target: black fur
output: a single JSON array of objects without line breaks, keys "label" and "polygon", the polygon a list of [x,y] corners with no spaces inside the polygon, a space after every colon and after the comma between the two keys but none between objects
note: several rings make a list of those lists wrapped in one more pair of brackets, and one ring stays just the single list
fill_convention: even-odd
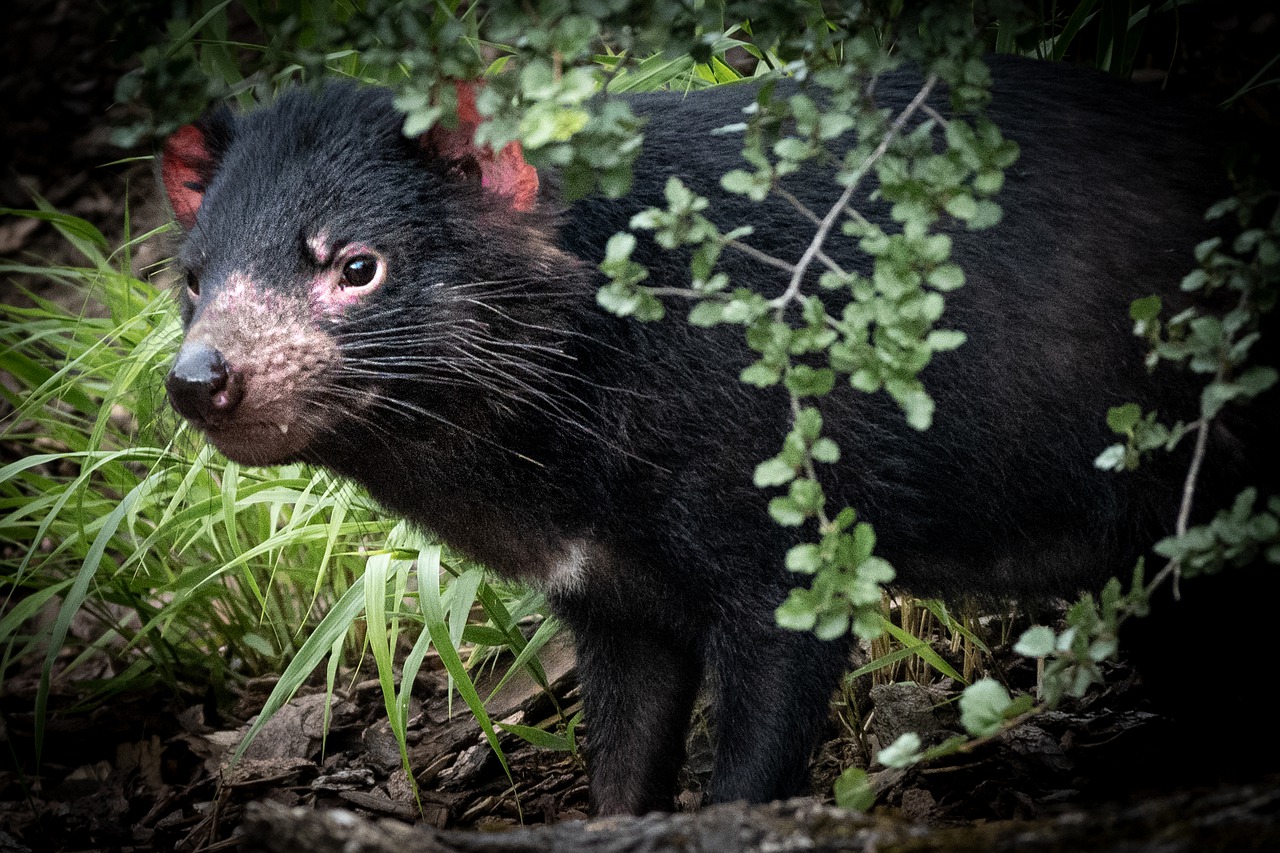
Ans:
[{"label": "black fur", "polygon": [[[593,198],[562,209],[546,184],[538,209],[524,215],[403,136],[388,94],[334,84],[317,96],[297,91],[220,129],[220,162],[178,258],[195,275],[201,293],[183,309],[192,336],[221,353],[265,415],[201,411],[175,398],[229,455],[259,464],[294,458],[324,465],[363,484],[378,501],[505,575],[545,585],[553,608],[575,631],[585,697],[593,802],[604,813],[670,808],[692,702],[705,677],[715,690],[719,724],[714,799],[766,800],[798,792],[848,646],[777,628],[773,611],[799,579],[782,566],[786,549],[814,532],[785,530],[768,519],[767,494],[750,483],[754,464],[778,452],[788,419],[784,396],[744,386],[735,376],[751,359],[738,328],[693,329],[677,304],[663,323],[641,324],[608,316],[594,302],[604,244],[639,209],[658,202],[669,174],[714,199],[710,215],[725,228],[754,222],[753,246],[788,260],[798,259],[814,228],[780,201],[756,205],[718,189],[717,176],[738,164],[738,139],[708,131],[739,120],[751,89],[644,96],[631,102],[649,121],[633,193],[621,201]],[[896,566],[900,584],[918,593],[993,597],[1071,595],[1129,568],[1173,516],[1177,494],[1168,463],[1126,477],[1097,471],[1091,461],[1112,440],[1103,421],[1107,407],[1137,400],[1171,418],[1195,411],[1182,386],[1149,381],[1126,314],[1130,300],[1155,291],[1169,293],[1193,264],[1192,247],[1207,234],[1201,213],[1222,191],[1219,168],[1193,116],[1102,77],[1038,63],[999,61],[991,116],[1023,150],[999,198],[1005,219],[989,232],[955,232],[955,255],[969,283],[950,297],[943,327],[965,330],[969,343],[934,360],[922,377],[938,403],[934,428],[917,434],[885,396],[838,391],[822,408],[844,455],[824,484],[836,505],[851,504],[878,529],[879,552]],[[308,281],[322,269],[306,243],[322,231],[332,244],[366,243],[387,259],[387,282],[342,313],[308,308]],[[243,302],[223,296],[231,277],[292,322],[291,343],[245,318]],[[773,294],[783,286],[775,271],[730,250],[724,260],[735,283]],[[641,240],[640,256],[657,284],[686,284],[686,262]],[[790,180],[789,189],[821,213],[838,195],[826,175],[808,172]],[[918,89],[919,79],[905,72],[881,81],[876,97],[900,108]],[[298,342],[319,354],[302,380],[283,376]],[[1221,472],[1240,461],[1241,441],[1223,432],[1215,443]],[[848,268],[865,269],[852,246],[838,237],[827,249]],[[272,417],[293,418],[288,438],[268,440]]]}]

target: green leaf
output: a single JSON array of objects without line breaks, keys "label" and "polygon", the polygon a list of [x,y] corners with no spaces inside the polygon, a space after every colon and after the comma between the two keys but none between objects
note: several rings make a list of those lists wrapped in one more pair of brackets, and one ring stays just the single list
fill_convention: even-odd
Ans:
[{"label": "green leaf", "polygon": [[741,373],[739,378],[743,383],[759,387],[765,387],[776,385],[781,377],[781,371],[761,362],[756,362],[744,369]]},{"label": "green leaf", "polygon": [[849,381],[850,385],[857,390],[866,393],[873,393],[879,390],[883,384],[881,377],[876,373],[868,369],[859,369],[854,371],[850,374]]},{"label": "green leaf", "polygon": [[286,703],[307,678],[342,640],[344,636],[364,610],[365,600],[365,576],[361,575],[352,584],[306,639],[276,683],[254,722],[235,750],[234,757],[237,761],[276,711]]},{"label": "green leaf", "polygon": [[1025,631],[1014,646],[1013,651],[1018,654],[1028,657],[1035,658],[1047,657],[1055,651],[1056,636],[1053,630],[1044,626],[1033,626]]},{"label": "green leaf", "polygon": [[808,515],[796,500],[788,496],[780,496],[772,499],[769,504],[768,510],[771,516],[778,524],[788,527],[794,527],[803,524]]},{"label": "green leaf", "polygon": [[1006,719],[1011,719],[1026,713],[1034,708],[1036,700],[1031,694],[1021,694],[1013,699],[1013,701],[1005,712]]},{"label": "green leaf", "polygon": [[88,595],[91,583],[100,569],[105,553],[118,527],[136,501],[149,490],[151,483],[145,479],[134,487],[107,515],[76,574],[75,581],[59,606],[50,638],[44,665],[41,670],[37,691],[34,733],[37,761],[42,751],[47,704],[55,662],[63,649],[63,643],[71,627],[73,619],[81,609]]},{"label": "green leaf", "polygon": [[839,461],[840,455],[840,450],[838,445],[834,441],[829,438],[824,437],[819,439],[811,446],[810,451],[813,459],[818,462],[829,464],[833,464]]},{"label": "green leaf", "polygon": [[611,285],[608,285],[597,290],[597,303],[605,310],[619,317],[626,317],[634,314],[639,305],[640,295],[633,289]]},{"label": "green leaf", "polygon": [[[915,655],[941,673],[962,684],[965,680],[962,675],[958,672],[926,641],[885,619],[880,616],[882,630],[888,633]],[[869,581],[878,580],[871,571],[867,571]],[[871,568],[874,564],[870,562],[867,568]],[[859,575],[865,574],[861,569]]]},{"label": "green leaf", "polygon": [[999,205],[992,201],[985,199],[977,201],[975,214],[968,220],[967,226],[971,230],[980,230],[994,227],[1002,220],[1002,210]]},{"label": "green leaf", "polygon": [[917,430],[922,431],[927,430],[931,425],[935,407],[934,401],[923,389],[913,388],[904,390],[898,387],[896,383],[891,382],[887,386],[891,394],[898,402],[906,416],[908,424]]},{"label": "green leaf", "polygon": [[829,641],[837,639],[848,633],[849,627],[849,615],[841,610],[834,610],[828,609],[818,614],[818,618],[812,630],[819,639]]},{"label": "green leaf", "polygon": [[803,364],[799,364],[792,367],[786,374],[785,385],[794,395],[801,397],[827,395],[834,388],[835,380],[835,372],[828,368],[813,368]]},{"label": "green leaf", "polygon": [[860,812],[868,811],[875,803],[876,793],[865,770],[852,766],[843,771],[833,784],[833,794],[837,807]]},{"label": "green leaf", "polygon": [[891,744],[880,751],[877,756],[877,760],[886,767],[897,768],[906,768],[918,762],[922,757],[922,742],[920,736],[913,732],[908,732],[901,735]]},{"label": "green leaf", "polygon": [[1113,637],[1102,637],[1091,642],[1089,646],[1089,658],[1096,662],[1112,659],[1116,654],[1118,650],[1118,641]]},{"label": "green leaf", "polygon": [[962,725],[968,733],[976,737],[986,737],[999,731],[1005,718],[1005,712],[1013,702],[1003,685],[991,678],[984,678],[967,687],[962,693],[959,702]]},{"label": "green leaf", "polygon": [[458,652],[450,637],[440,586],[440,546],[430,546],[420,551],[418,558],[419,601],[426,627],[445,667],[479,725],[509,779],[510,770],[491,720]]},{"label": "green leaf", "polygon": [[796,161],[802,160],[810,156],[812,150],[808,142],[790,137],[779,140],[774,146],[774,152],[780,159]]},{"label": "green leaf", "polygon": [[1112,471],[1122,471],[1128,468],[1128,454],[1125,446],[1121,444],[1115,444],[1108,447],[1094,459],[1094,466],[1101,470]]},{"label": "green leaf", "polygon": [[767,175],[762,177],[759,173],[753,173],[742,170],[732,170],[721,177],[721,186],[727,191],[735,194],[748,196],[756,201],[761,201],[767,195],[770,185]]},{"label": "green leaf", "polygon": [[628,232],[617,232],[611,236],[607,242],[605,260],[610,261],[626,260],[630,258],[636,246],[636,237]]},{"label": "green leaf", "polygon": [[1212,382],[1203,389],[1201,396],[1201,414],[1204,419],[1209,420],[1217,416],[1225,404],[1236,398],[1239,394],[1239,390],[1233,383],[1225,382]]},{"label": "green leaf", "polygon": [[1250,397],[1255,396],[1269,389],[1275,385],[1279,375],[1273,367],[1256,365],[1241,373],[1237,378],[1235,384],[1242,393]]},{"label": "green leaf", "polygon": [[1123,435],[1129,434],[1135,428],[1142,416],[1141,408],[1137,404],[1129,403],[1120,406],[1109,408],[1107,415],[1107,424],[1113,432]]},{"label": "green leaf", "polygon": [[715,299],[710,299],[698,303],[689,311],[688,320],[691,325],[706,328],[725,322],[724,304]]},{"label": "green leaf", "polygon": [[824,498],[820,484],[816,480],[805,478],[797,478],[790,483],[789,496],[806,515],[816,514],[820,510]]},{"label": "green leaf", "polygon": [[926,342],[930,349],[938,352],[954,350],[963,345],[967,339],[966,333],[956,330],[933,330],[927,335]]},{"label": "green leaf", "polygon": [[794,480],[796,473],[795,469],[785,461],[777,456],[759,464],[755,469],[753,479],[754,485],[758,488],[774,487],[784,485]]},{"label": "green leaf", "polygon": [[962,268],[954,264],[944,264],[931,271],[926,278],[929,285],[940,291],[952,291],[962,287],[965,282],[965,277]]},{"label": "green leaf", "polygon": [[537,728],[523,725],[503,723],[496,723],[498,727],[504,730],[515,734],[532,745],[544,749],[562,752],[572,752],[571,741],[565,736],[556,734]]},{"label": "green leaf", "polygon": [[1208,273],[1203,269],[1196,269],[1185,275],[1180,284],[1182,290],[1189,292],[1203,289],[1211,283],[1211,279]]},{"label": "green leaf", "polygon": [[0,216],[14,216],[48,221],[73,243],[84,244],[102,249],[108,248],[108,242],[104,235],[92,224],[84,219],[60,212],[41,210],[17,209],[0,207]]},{"label": "green leaf", "polygon": [[779,626],[790,630],[801,631],[807,631],[812,629],[816,622],[816,614],[806,598],[807,590],[793,589],[786,600],[775,610],[775,620]]},{"label": "green leaf", "polygon": [[638,290],[639,301],[635,308],[633,315],[639,322],[655,322],[661,320],[665,314],[665,310],[661,302],[646,289]]},{"label": "green leaf", "polygon": [[804,543],[791,547],[786,555],[785,564],[789,571],[807,574],[812,574],[820,569],[823,563],[820,547],[813,543]]},{"label": "green leaf", "polygon": [[975,175],[972,185],[974,192],[984,196],[991,196],[996,194],[1003,188],[1005,177],[1003,171],[998,170],[985,170]]},{"label": "green leaf", "polygon": [[1162,301],[1159,296],[1153,295],[1133,301],[1130,306],[1130,318],[1137,322],[1149,322],[1157,318],[1162,308]]},{"label": "green leaf", "polygon": [[823,419],[819,410],[812,407],[807,407],[801,409],[796,415],[794,425],[795,430],[801,437],[805,443],[813,443],[819,438],[823,425]]},{"label": "green leaf", "polygon": [[962,193],[954,196],[946,202],[945,209],[950,215],[962,221],[969,221],[978,215],[978,204],[971,195]]}]

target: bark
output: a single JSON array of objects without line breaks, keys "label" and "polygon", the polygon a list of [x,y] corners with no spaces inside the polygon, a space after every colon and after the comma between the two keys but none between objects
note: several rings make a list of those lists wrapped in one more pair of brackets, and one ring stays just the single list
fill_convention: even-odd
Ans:
[{"label": "bark", "polygon": [[441,831],[387,820],[372,820],[341,810],[321,812],[263,802],[250,805],[243,826],[243,850],[270,853],[339,850],[349,853],[533,853],[552,849],[560,853],[767,853],[798,851],[813,853],[956,851],[979,853],[1078,851],[1201,853],[1208,851],[1280,849],[1280,779],[1265,783],[1223,787],[1209,791],[1187,791],[1121,806],[1105,806],[1085,811],[1074,809],[1037,821],[1010,821],[951,827],[932,827],[888,815],[862,815],[805,800],[751,806],[740,803],[712,806],[695,813],[646,815],[638,818],[605,818],[496,832]]}]

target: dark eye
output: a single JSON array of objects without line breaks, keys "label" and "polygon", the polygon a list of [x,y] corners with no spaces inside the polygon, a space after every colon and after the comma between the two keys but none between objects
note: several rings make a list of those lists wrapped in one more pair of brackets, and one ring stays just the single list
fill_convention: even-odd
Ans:
[{"label": "dark eye", "polygon": [[195,272],[188,270],[186,277],[186,285],[190,295],[194,298],[198,298],[200,294],[200,287],[199,278]]},{"label": "dark eye", "polygon": [[340,286],[344,288],[350,287],[357,288],[366,286],[373,282],[378,273],[379,259],[370,255],[359,255],[347,261],[342,268]]}]

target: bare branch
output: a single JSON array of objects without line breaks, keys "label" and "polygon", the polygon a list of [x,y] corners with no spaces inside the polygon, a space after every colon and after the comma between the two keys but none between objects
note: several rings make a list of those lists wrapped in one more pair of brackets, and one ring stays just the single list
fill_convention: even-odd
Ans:
[{"label": "bare branch", "polygon": [[805,273],[820,250],[836,221],[871,168],[887,151],[889,146],[911,117],[922,105],[937,83],[937,75],[930,75],[915,98],[908,104],[890,126],[878,146],[857,169],[845,190],[823,218],[811,242],[797,263],[788,287],[781,295],[770,302],[780,321],[786,307],[799,293]]}]

